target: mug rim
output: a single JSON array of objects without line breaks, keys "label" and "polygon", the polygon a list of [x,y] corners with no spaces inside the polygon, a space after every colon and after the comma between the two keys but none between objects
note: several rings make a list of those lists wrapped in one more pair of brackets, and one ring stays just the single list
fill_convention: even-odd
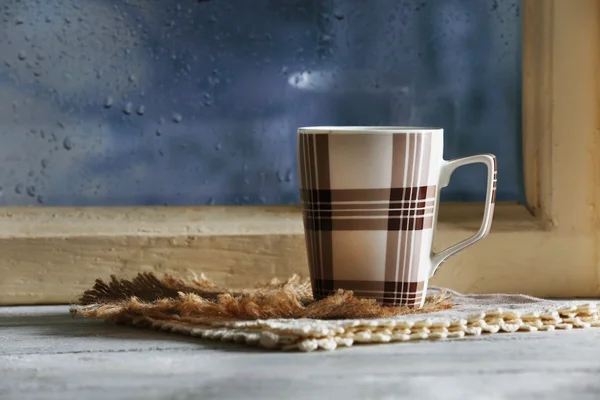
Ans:
[{"label": "mug rim", "polygon": [[439,127],[415,126],[310,126],[308,127],[302,127],[298,128],[298,134],[304,133],[319,134],[372,134],[417,133],[430,132],[443,133],[443,128]]}]

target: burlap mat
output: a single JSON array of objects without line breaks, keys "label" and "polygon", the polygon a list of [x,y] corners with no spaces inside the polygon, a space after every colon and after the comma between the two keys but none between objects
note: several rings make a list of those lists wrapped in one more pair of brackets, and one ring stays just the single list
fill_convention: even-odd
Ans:
[{"label": "burlap mat", "polygon": [[324,300],[313,301],[309,282],[295,276],[284,282],[274,280],[257,288],[238,291],[217,287],[204,276],[186,281],[166,275],[160,280],[152,274],[141,274],[132,280],[118,279],[113,275],[108,283],[98,279],[93,288],[85,292],[71,308],[71,314],[102,319],[110,323],[131,325],[200,337],[206,339],[238,342],[270,349],[309,351],[320,349],[328,350],[365,343],[384,343],[420,340],[454,339],[485,334],[545,331],[557,329],[600,327],[599,313],[596,303],[577,301],[556,302],[523,295],[465,295],[448,290],[436,288],[429,289],[424,309],[415,311],[406,307],[381,307],[371,300],[355,298],[351,292],[340,291]]}]

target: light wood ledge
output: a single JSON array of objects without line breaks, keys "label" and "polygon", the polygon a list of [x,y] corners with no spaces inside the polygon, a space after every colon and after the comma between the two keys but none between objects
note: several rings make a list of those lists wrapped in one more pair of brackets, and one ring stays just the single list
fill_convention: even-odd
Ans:
[{"label": "light wood ledge", "polygon": [[[189,276],[193,273],[205,273],[218,283],[234,287],[243,287],[275,277],[285,278],[294,273],[307,277],[308,271],[301,215],[298,207],[281,206],[209,207],[64,208],[4,208],[0,213],[0,304],[33,304],[68,303],[100,277],[105,278],[112,274],[129,278],[139,272],[174,273],[180,276]],[[493,229],[487,238],[449,260],[434,279],[434,283],[465,291],[523,291],[539,295],[564,295],[564,282],[557,283],[554,274],[542,274],[549,268],[559,268],[560,248],[565,241],[551,232],[542,232],[537,221],[523,207],[516,204],[498,204]],[[445,247],[472,234],[479,226],[484,205],[442,203],[435,248]],[[577,294],[595,295],[595,281],[586,287],[578,287]],[[545,259],[552,260],[548,265],[529,265]]]}]

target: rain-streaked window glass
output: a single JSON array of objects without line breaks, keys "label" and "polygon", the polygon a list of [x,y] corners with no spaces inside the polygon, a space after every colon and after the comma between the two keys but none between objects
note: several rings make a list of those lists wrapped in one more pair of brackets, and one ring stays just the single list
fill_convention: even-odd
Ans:
[{"label": "rain-streaked window glass", "polygon": [[[520,1],[480,0],[77,0],[6,0],[0,4],[0,205],[161,205],[297,203],[296,127],[314,125],[435,125],[445,127],[445,155],[447,159],[484,152],[499,156],[498,200],[522,200],[520,109]],[[460,201],[483,200],[485,185],[484,166],[459,169],[443,193],[443,199]]]}]

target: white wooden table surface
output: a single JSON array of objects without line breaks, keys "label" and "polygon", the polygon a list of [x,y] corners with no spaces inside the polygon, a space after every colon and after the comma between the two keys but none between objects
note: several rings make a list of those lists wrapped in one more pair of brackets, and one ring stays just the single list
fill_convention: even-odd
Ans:
[{"label": "white wooden table surface", "polygon": [[270,352],[242,346],[200,341],[194,338],[124,327],[109,326],[102,322],[71,317],[66,306],[0,307],[0,399],[252,399],[510,399],[519,398],[600,399],[600,329],[499,335],[463,340],[367,346],[308,354]]}]

